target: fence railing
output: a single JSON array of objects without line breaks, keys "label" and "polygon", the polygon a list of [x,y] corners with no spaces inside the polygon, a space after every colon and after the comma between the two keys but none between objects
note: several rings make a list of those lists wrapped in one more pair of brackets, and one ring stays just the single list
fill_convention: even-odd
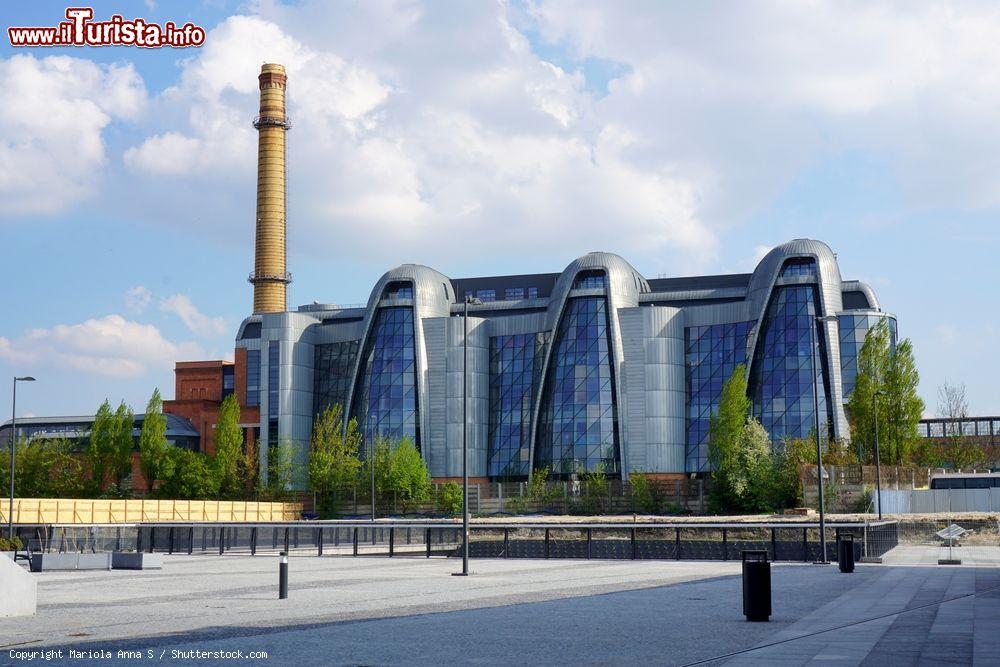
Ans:
[{"label": "fence railing", "polygon": [[[459,556],[462,525],[452,521],[398,521],[371,523],[343,521],[324,522],[199,524],[174,522],[131,525],[55,525],[19,526],[18,533],[31,552],[145,551],[170,553],[249,554],[286,552],[293,555]],[[592,523],[582,524],[479,522],[470,525],[470,556],[474,558],[532,558],[738,560],[742,550],[764,549],[774,561],[812,561],[821,558],[821,544],[818,524],[807,522],[735,523]],[[854,536],[856,557],[879,557],[897,545],[898,534],[896,521],[826,524],[827,557],[835,557],[837,541],[846,533]]]}]

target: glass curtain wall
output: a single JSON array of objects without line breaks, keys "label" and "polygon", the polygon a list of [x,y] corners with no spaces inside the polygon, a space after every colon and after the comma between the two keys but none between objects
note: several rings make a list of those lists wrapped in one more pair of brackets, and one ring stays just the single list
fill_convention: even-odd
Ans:
[{"label": "glass curtain wall", "polygon": [[344,407],[350,387],[351,375],[359,346],[359,341],[347,341],[335,343],[315,345],[314,364],[314,417],[328,408],[338,404]]},{"label": "glass curtain wall", "polygon": [[503,479],[515,479],[528,477],[529,472],[530,456],[530,437],[534,403],[540,380],[544,349],[547,337],[547,333],[532,333],[493,337],[490,340],[490,409],[488,471],[489,477]]}]

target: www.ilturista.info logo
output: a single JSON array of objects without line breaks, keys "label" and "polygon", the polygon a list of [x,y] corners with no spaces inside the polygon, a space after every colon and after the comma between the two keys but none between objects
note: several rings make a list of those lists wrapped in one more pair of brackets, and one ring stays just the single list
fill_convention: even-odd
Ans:
[{"label": "www.ilturista.info logo", "polygon": [[116,14],[106,21],[92,21],[94,14],[93,9],[88,7],[72,7],[65,10],[66,20],[53,27],[8,27],[9,42],[13,47],[96,46],[134,46],[146,48],[171,47],[175,48],[198,47],[204,43],[206,36],[204,28],[189,22],[179,27],[172,21],[161,25],[147,22],[141,18],[127,20]]}]

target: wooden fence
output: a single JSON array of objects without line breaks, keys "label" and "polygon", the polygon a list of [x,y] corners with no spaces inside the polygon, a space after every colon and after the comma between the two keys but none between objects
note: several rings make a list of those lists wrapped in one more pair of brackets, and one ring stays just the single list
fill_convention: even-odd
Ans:
[{"label": "wooden fence", "polygon": [[[51,499],[15,498],[14,503],[14,522],[20,524],[125,523],[157,521],[218,522],[240,522],[287,521],[300,519],[303,508],[303,503],[225,501],[150,500],[142,499],[115,500],[97,499]],[[10,499],[2,499],[0,503],[0,524],[7,524]]]}]

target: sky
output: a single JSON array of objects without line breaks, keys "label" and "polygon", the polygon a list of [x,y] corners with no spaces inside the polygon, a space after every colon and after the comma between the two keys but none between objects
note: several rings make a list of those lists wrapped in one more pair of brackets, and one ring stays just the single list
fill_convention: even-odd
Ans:
[{"label": "sky", "polygon": [[[203,47],[185,49],[118,47],[15,48],[0,37],[0,71],[5,112],[0,128],[0,249],[6,278],[0,291],[0,377],[33,374],[39,382],[19,386],[18,415],[92,414],[102,400],[127,401],[140,412],[155,386],[172,398],[175,360],[231,358],[237,326],[250,311],[255,198],[257,75],[262,62],[282,62],[288,69],[288,211],[289,304],[365,302],[379,275],[402,262],[424,263],[452,277],[558,271],[587,251],[618,252],[648,278],[750,271],[769,248],[793,238],[822,238],[836,251],[844,278],[868,281],[914,345],[928,417],[935,414],[940,384],[966,384],[971,414],[1000,414],[995,341],[1000,330],[1000,45],[1000,5],[994,2],[576,2],[568,1],[230,2],[224,1],[93,2],[97,21],[116,13],[159,23],[191,21],[208,31]],[[4,26],[51,26],[63,19],[64,3],[34,2],[5,5]],[[10,390],[0,388],[0,414],[11,414]]]}]

